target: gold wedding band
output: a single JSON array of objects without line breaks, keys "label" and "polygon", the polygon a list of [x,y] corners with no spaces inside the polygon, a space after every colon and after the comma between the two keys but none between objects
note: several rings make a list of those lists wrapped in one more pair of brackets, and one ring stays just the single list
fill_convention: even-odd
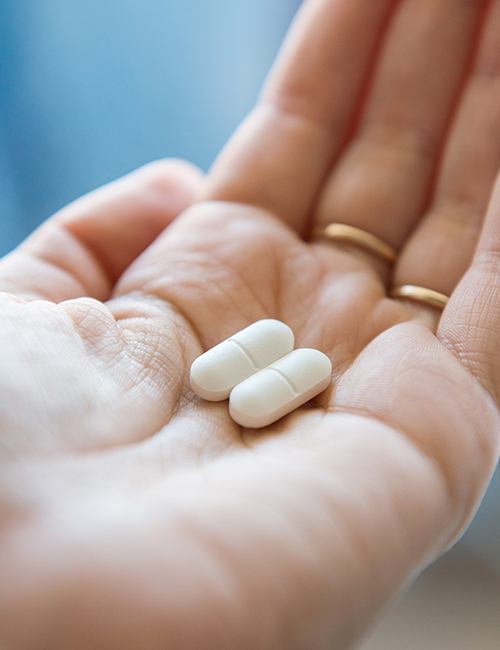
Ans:
[{"label": "gold wedding band", "polygon": [[403,285],[393,289],[390,294],[392,298],[401,298],[421,303],[439,310],[443,310],[446,306],[449,299],[446,295],[424,287],[413,285]]},{"label": "gold wedding band", "polygon": [[326,238],[333,241],[348,243],[363,249],[377,256],[392,264],[396,259],[397,254],[395,249],[376,236],[366,231],[356,227],[344,224],[336,223],[332,223],[323,228],[318,228],[313,231],[313,236],[318,237]]}]

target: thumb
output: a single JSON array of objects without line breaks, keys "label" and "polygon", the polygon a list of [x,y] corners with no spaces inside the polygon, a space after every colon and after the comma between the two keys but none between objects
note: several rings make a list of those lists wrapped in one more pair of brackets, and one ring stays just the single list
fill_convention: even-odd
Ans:
[{"label": "thumb", "polygon": [[0,261],[0,289],[29,299],[42,298],[57,302],[86,295],[103,300],[109,296],[116,281],[125,269],[160,233],[175,217],[193,202],[203,182],[201,172],[189,163],[176,160],[161,160],[150,164],[71,203],[45,222],[38,230],[9,255]]}]

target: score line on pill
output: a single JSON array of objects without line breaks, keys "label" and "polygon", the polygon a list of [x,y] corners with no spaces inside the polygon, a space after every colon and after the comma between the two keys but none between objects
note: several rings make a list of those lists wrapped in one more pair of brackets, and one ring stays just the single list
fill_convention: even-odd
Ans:
[{"label": "score line on pill", "polygon": [[190,383],[193,390],[198,396],[210,401],[221,401],[227,399],[232,389],[238,384],[265,367],[292,351],[294,346],[294,335],[290,327],[281,321],[270,319],[265,319],[256,322],[225,340],[198,357],[192,364],[190,374]]},{"label": "score line on pill", "polygon": [[322,392],[330,385],[332,366],[328,357],[318,350],[306,348],[294,350],[294,333],[285,323],[272,319],[265,319],[254,323],[209,350],[196,359],[191,366],[190,379],[191,387],[198,396],[210,401],[221,401],[229,397],[229,413],[234,421],[244,427],[257,428],[267,426],[294,410]]},{"label": "score line on pill", "polygon": [[294,410],[325,390],[330,385],[332,368],[329,358],[320,351],[313,349],[297,349],[256,373],[235,387],[230,394],[229,411],[233,420],[242,426],[249,428],[259,428],[267,426]]}]

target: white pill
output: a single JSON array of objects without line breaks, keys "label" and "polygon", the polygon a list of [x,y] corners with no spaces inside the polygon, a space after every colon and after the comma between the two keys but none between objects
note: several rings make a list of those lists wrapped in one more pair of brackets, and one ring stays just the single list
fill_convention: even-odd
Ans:
[{"label": "white pill", "polygon": [[193,362],[190,373],[190,381],[193,391],[202,398],[212,401],[220,401],[226,399],[235,386],[255,373],[293,350],[294,342],[294,334],[288,326],[280,321],[272,319],[264,319],[256,322],[227,339],[204,353]]},{"label": "white pill", "polygon": [[260,428],[270,424],[302,405],[327,388],[331,380],[332,367],[329,358],[320,351],[312,349],[296,349],[266,368],[253,375],[235,387],[230,394],[229,412],[234,421],[243,426],[250,428]]}]

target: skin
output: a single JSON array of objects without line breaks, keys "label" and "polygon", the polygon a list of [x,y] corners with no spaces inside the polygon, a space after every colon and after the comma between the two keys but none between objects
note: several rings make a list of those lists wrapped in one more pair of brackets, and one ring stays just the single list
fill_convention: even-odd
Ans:
[{"label": "skin", "polygon": [[[500,180],[494,189],[500,161],[500,4],[451,0],[309,0],[299,14],[257,106],[222,153],[206,179],[182,162],[158,162],[62,210],[0,264],[2,371],[0,375],[0,640],[6,648],[285,649],[351,648],[401,589],[461,535],[478,505],[494,469],[499,450],[500,323]],[[250,323],[265,316],[284,320],[294,329],[298,346],[314,346],[329,354],[335,368],[331,390],[268,429],[244,431],[229,420],[226,405],[199,401],[188,388],[188,370],[195,356]],[[312,226],[333,221],[360,226],[393,244],[400,253],[394,269],[361,249],[307,238]],[[388,286],[414,282],[452,295],[444,314],[422,305],[387,298]]]}]

